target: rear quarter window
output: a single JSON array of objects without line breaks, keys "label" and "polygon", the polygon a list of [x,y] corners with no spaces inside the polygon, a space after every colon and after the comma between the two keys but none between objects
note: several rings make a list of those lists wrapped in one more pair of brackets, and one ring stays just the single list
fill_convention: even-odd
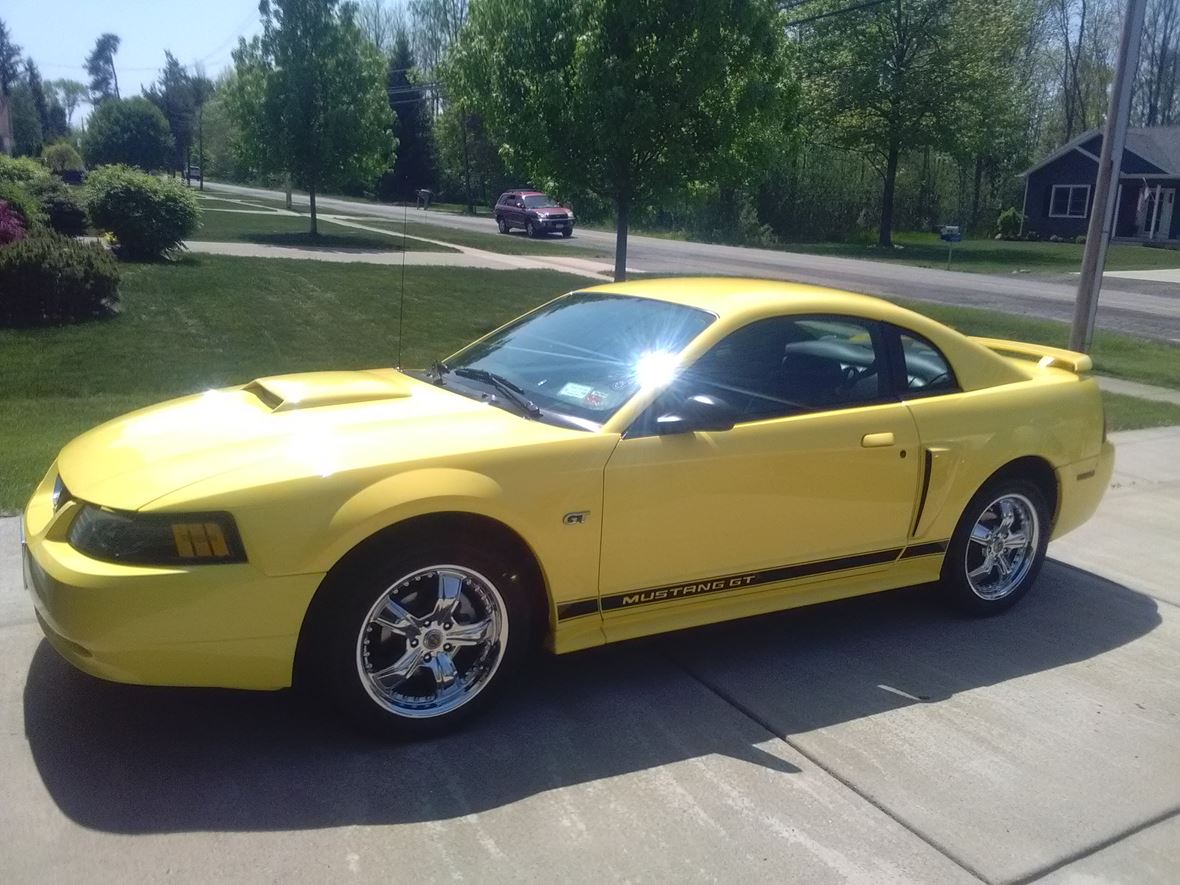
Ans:
[{"label": "rear quarter window", "polygon": [[913,397],[955,392],[959,390],[953,367],[941,351],[927,339],[916,333],[901,329],[897,329],[904,374],[902,380],[903,396]]}]

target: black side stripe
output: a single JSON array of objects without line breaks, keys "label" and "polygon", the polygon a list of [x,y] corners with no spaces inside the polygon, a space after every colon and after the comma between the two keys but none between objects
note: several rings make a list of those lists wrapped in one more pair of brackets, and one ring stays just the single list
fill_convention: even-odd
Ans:
[{"label": "black side stripe", "polygon": [[860,568],[904,559],[944,553],[949,542],[941,541],[833,559],[778,567],[761,571],[735,574],[705,579],[701,581],[656,587],[610,595],[597,600],[591,598],[558,604],[558,621],[591,614],[635,606],[686,598],[780,582],[799,578]]},{"label": "black side stripe", "polygon": [[598,598],[588,598],[559,604],[557,607],[558,620],[564,620],[582,616],[589,614],[597,614],[599,610]]},{"label": "black side stripe", "polygon": [[901,558],[905,559],[936,554],[940,554],[945,553],[949,544],[948,540],[917,545],[912,545],[906,548]]}]

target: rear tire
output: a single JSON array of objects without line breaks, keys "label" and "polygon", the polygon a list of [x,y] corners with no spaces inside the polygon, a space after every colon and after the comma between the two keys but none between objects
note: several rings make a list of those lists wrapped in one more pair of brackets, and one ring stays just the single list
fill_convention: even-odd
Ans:
[{"label": "rear tire", "polygon": [[1000,476],[986,483],[968,503],[951,539],[942,568],[942,584],[949,599],[960,610],[973,615],[988,616],[1007,610],[1024,596],[1035,581],[1043,564],[1051,530],[1051,514],[1044,494],[1038,486],[1024,478]]},{"label": "rear tire", "polygon": [[535,644],[537,626],[532,588],[526,587],[510,559],[465,543],[428,541],[409,549],[371,550],[330,576],[322,592],[331,593],[331,603],[320,608],[322,623],[312,624],[311,660],[303,671],[355,724],[383,736],[410,741],[451,731],[493,703]]},{"label": "rear tire", "polygon": [[510,226],[503,217],[497,217],[497,221],[499,232],[502,234],[508,234],[510,231]]}]

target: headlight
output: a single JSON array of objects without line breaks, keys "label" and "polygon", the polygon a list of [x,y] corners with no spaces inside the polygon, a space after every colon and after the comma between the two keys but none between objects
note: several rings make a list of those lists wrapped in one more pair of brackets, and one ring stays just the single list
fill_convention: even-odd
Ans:
[{"label": "headlight", "polygon": [[71,500],[71,496],[60,475],[55,478],[55,481],[51,499],[53,512],[56,513],[60,509],[62,505]]},{"label": "headlight", "polygon": [[145,514],[117,511],[86,504],[81,507],[68,532],[68,542],[78,551],[95,559],[123,563],[154,565],[230,563],[245,561],[244,549],[232,517],[225,513],[171,514]]}]

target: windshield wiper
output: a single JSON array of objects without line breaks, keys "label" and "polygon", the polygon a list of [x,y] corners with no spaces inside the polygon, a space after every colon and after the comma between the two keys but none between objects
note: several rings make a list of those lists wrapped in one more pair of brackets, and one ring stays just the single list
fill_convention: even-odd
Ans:
[{"label": "windshield wiper", "polygon": [[429,375],[433,376],[433,383],[440,385],[444,384],[443,376],[451,371],[451,370],[444,361],[435,361],[432,365],[429,371]]},{"label": "windshield wiper", "polygon": [[518,406],[529,418],[536,418],[541,417],[542,413],[540,408],[530,400],[522,389],[511,381],[496,373],[483,369],[464,367],[451,370],[443,365],[443,369],[458,376],[487,383],[493,386],[506,398]]}]

